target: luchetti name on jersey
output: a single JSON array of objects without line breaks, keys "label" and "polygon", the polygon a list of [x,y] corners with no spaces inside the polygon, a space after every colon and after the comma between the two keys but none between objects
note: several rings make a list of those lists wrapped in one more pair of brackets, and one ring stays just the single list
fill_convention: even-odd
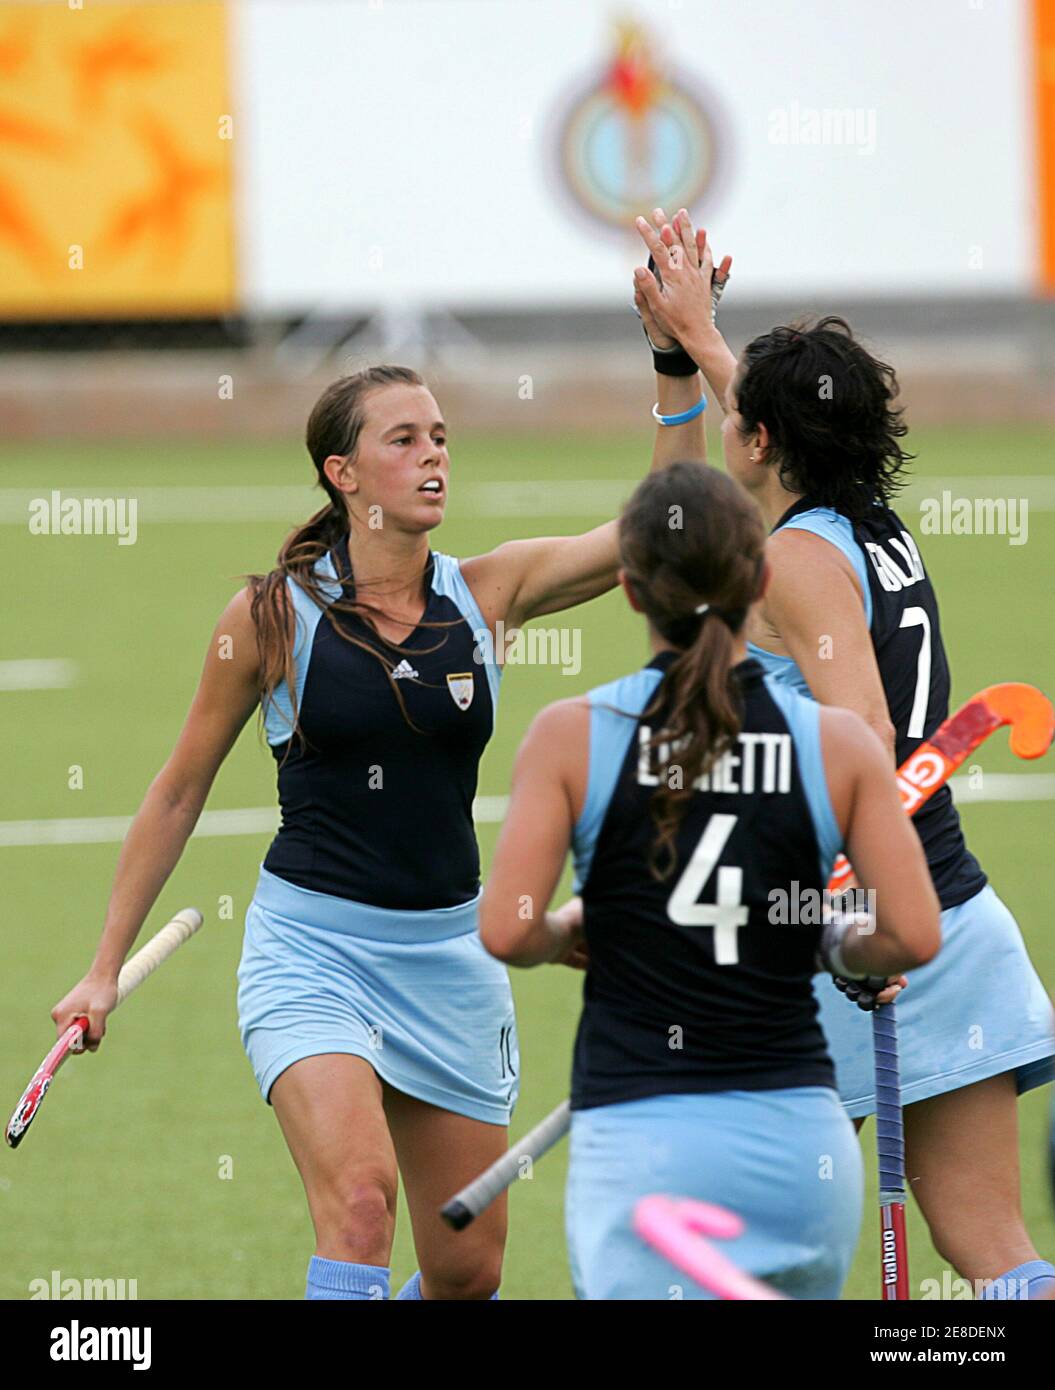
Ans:
[{"label": "luchetti name on jersey", "polygon": [[[792,783],[792,739],[789,733],[757,732],[741,732],[736,741],[738,751],[731,749],[718,758],[710,770],[694,781],[695,790],[743,794],[761,793],[789,793]],[[674,788],[679,753],[685,748],[685,739],[672,744],[661,741],[652,746],[653,733],[647,725],[640,725],[639,730],[638,785],[659,786],[661,769],[667,767],[666,783]]]}]

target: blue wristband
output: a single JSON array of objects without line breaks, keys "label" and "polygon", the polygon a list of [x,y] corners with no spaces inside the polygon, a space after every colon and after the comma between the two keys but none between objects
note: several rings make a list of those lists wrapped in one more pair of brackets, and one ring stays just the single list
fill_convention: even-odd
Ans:
[{"label": "blue wristband", "polygon": [[707,398],[702,394],[700,399],[694,406],[683,412],[671,415],[664,415],[660,413],[658,403],[653,408],[652,413],[655,420],[662,426],[676,426],[689,422],[697,417],[707,408]]}]

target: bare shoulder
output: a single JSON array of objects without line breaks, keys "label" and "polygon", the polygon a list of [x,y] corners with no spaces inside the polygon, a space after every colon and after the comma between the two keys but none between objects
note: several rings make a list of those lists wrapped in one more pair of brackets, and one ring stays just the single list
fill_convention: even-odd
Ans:
[{"label": "bare shoulder", "polygon": [[527,541],[508,541],[500,544],[492,550],[458,561],[462,577],[468,586],[488,625],[493,628],[498,619],[507,615],[520,583],[531,543]]},{"label": "bare shoulder", "polygon": [[248,585],[237,592],[228,602],[219,618],[219,623],[234,632],[244,635],[255,631],[255,624],[252,612],[252,597]]},{"label": "bare shoulder", "polygon": [[589,727],[590,705],[585,696],[576,696],[557,701],[543,708],[533,719],[525,737],[525,746],[530,742],[536,751],[540,751],[544,745],[552,751],[570,751],[584,747]]},{"label": "bare shoulder", "polygon": [[819,713],[821,745],[825,764],[828,769],[846,769],[869,775],[880,769],[886,775],[892,770],[889,754],[876,733],[860,715],[850,709],[834,706],[819,706]]},{"label": "bare shoulder", "polygon": [[822,582],[834,573],[841,572],[849,576],[857,589],[859,586],[856,573],[850,560],[839,547],[828,540],[811,532],[791,527],[783,527],[767,540],[766,554],[773,573],[774,581],[784,581],[798,578],[807,582]]},{"label": "bare shoulder", "polygon": [[210,644],[207,667],[213,667],[220,677],[226,672],[239,683],[255,678],[259,669],[260,661],[257,627],[253,611],[251,592],[247,586],[238,591],[228,602],[216,622]]},{"label": "bare shoulder", "polygon": [[557,701],[543,708],[532,720],[518,753],[514,780],[519,783],[523,778],[535,786],[558,784],[564,789],[572,817],[576,819],[581,813],[586,796],[589,761],[589,731],[590,709],[589,700],[580,696]]}]

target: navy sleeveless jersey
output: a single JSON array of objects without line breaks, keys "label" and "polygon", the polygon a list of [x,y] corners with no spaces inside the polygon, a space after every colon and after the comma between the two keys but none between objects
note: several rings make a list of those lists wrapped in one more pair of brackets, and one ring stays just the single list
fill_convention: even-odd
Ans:
[{"label": "navy sleeveless jersey", "polygon": [[[939,727],[949,713],[950,672],[942,638],[936,595],[913,537],[892,509],[876,504],[863,519],[851,519],[803,498],[783,515],[774,530],[787,526],[808,530],[833,542],[851,559],[861,584],[873,646],[896,739],[896,759],[898,766]],[[974,896],[987,882],[986,876],[966,845],[950,789],[946,784],[913,817],[942,909],[951,908]],[[792,671],[804,687],[798,668],[787,658],[774,657],[752,648],[767,670],[784,680]]]},{"label": "navy sleeveless jersey", "polygon": [[574,831],[576,886],[582,895],[589,962],[573,1064],[572,1108],[580,1109],[672,1093],[770,1089],[835,1084],[812,985],[821,928],[821,895],[842,840],[831,808],[820,750],[818,706],[769,680],[751,659],[736,667],[745,712],[741,737],[694,790],[676,835],[677,864],[662,883],[651,875],[647,857],[656,832],[650,808],[662,759],[646,745],[662,727],[662,709],[644,719],[674,655],[659,654],[644,670],[591,692],[589,775],[586,803]]},{"label": "navy sleeveless jersey", "polygon": [[[265,704],[265,728],[277,762],[282,823],[263,864],[269,872],[307,889],[390,909],[422,910],[454,906],[472,900],[479,893],[479,857],[472,816],[479,760],[493,729],[499,674],[480,612],[454,558],[432,552],[426,571],[426,609],[421,624],[392,652],[357,615],[323,612],[295,583],[288,581],[296,615],[295,663],[300,723],[307,747],[291,734],[291,700],[283,681]],[[346,538],[315,567],[329,602],[354,593]],[[394,674],[414,728],[405,718],[380,661],[333,630],[331,618],[395,662]]]}]

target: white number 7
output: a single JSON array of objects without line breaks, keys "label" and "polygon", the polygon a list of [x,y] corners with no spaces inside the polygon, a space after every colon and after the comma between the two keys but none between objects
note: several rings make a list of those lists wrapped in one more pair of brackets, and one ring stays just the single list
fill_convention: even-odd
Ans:
[{"label": "white number 7", "polygon": [[922,607],[906,607],[903,612],[899,627],[903,629],[914,626],[922,626],[923,632],[917,664],[916,687],[907,732],[908,738],[922,738],[924,729],[930,689],[931,659],[931,632],[928,614]]},{"label": "white number 7", "polygon": [[738,963],[737,930],[748,923],[748,908],[740,902],[743,875],[740,867],[724,866],[718,869],[716,900],[714,904],[699,903],[697,899],[714,869],[736,824],[737,816],[716,813],[709,820],[706,828],[668,901],[667,912],[672,922],[680,926],[710,926],[714,928],[714,954],[716,964],[725,965]]}]

